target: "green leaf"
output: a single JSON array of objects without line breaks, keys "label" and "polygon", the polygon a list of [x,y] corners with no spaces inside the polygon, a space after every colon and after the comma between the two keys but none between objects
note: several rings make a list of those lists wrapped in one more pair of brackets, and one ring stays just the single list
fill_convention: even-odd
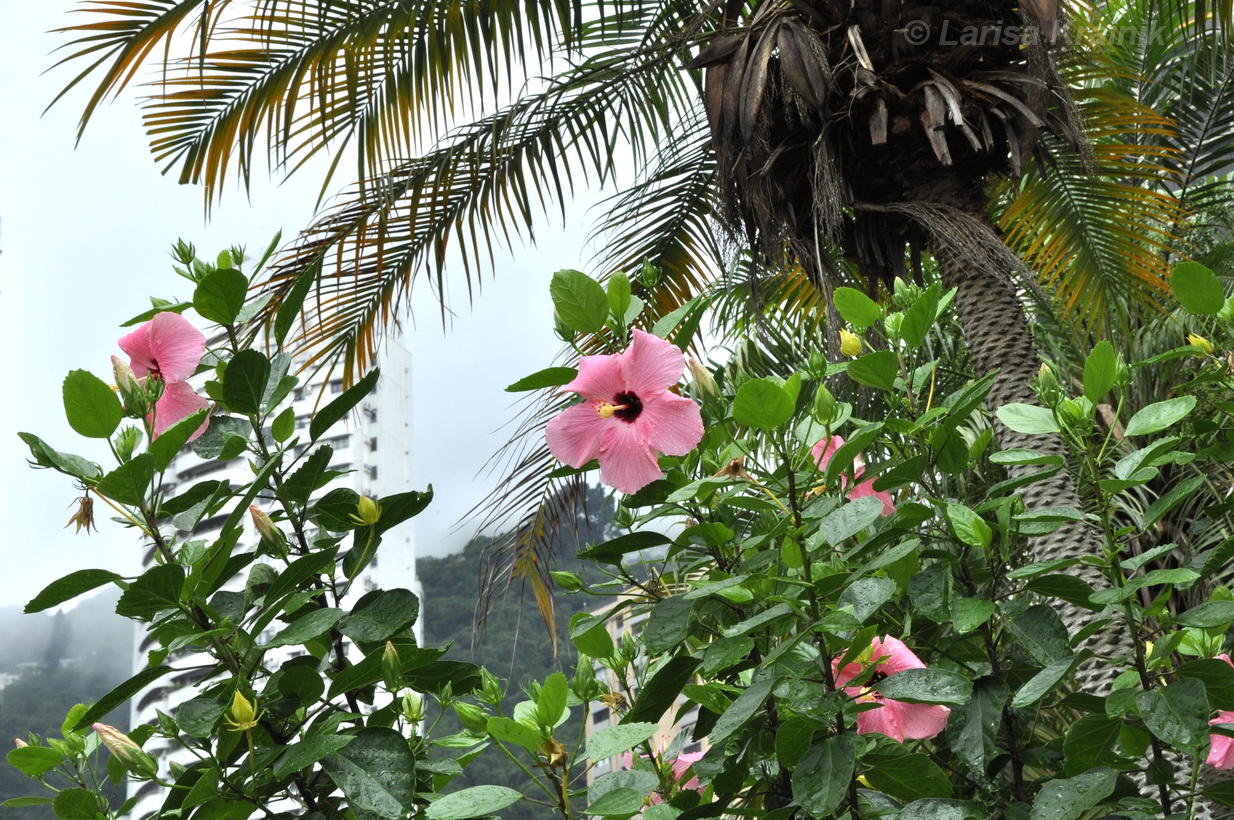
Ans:
[{"label": "green leaf", "polygon": [[886,697],[911,703],[964,705],[972,694],[972,682],[959,674],[942,669],[927,668],[925,669],[907,669],[870,684],[875,689]]},{"label": "green leaf", "polygon": [[1118,357],[1109,341],[1103,340],[1096,345],[1086,360],[1083,377],[1084,395],[1095,405],[1101,401],[1114,385],[1118,374]]},{"label": "green leaf", "polygon": [[522,798],[521,793],[513,789],[495,785],[483,785],[463,789],[445,796],[429,805],[425,811],[428,820],[463,820],[491,815],[513,804]]},{"label": "green leaf", "polygon": [[1055,689],[1070,671],[1074,658],[1064,658],[1050,664],[1027,681],[1016,693],[1011,702],[1012,707],[1019,708],[1030,706]]},{"label": "green leaf", "polygon": [[652,329],[652,334],[665,339],[675,332],[675,344],[684,352],[688,347],[711,300],[697,296],[687,302],[655,322]]},{"label": "green leaf", "polygon": [[904,313],[900,326],[900,335],[913,351],[920,347],[937,318],[939,298],[941,287],[939,283],[935,283],[925,290]]},{"label": "green leaf", "polygon": [[748,381],[739,388],[735,397],[733,407],[733,419],[743,425],[769,431],[779,428],[791,418],[795,409],[794,402],[785,389],[771,380],[765,378]]},{"label": "green leaf", "polygon": [[333,627],[343,616],[342,609],[328,607],[312,611],[300,617],[272,638],[267,646],[271,647],[295,645],[303,644],[323,634]]},{"label": "green leaf", "polygon": [[80,435],[90,438],[108,438],[118,427],[123,417],[123,408],[117,393],[104,382],[86,370],[74,370],[67,375],[63,383],[62,392],[66,418],[71,428]]},{"label": "green leaf", "polygon": [[570,637],[578,652],[591,658],[606,658],[612,655],[614,648],[614,643],[602,619],[583,612],[579,612],[572,616],[570,622]]},{"label": "green leaf", "polygon": [[566,711],[567,696],[569,691],[569,684],[565,676],[560,672],[554,672],[545,681],[542,687],[536,705],[536,714],[542,726],[550,729],[556,726]]},{"label": "green leaf", "polygon": [[1056,779],[1046,782],[1037,795],[1031,807],[1030,820],[1077,820],[1114,791],[1118,773],[1108,767],[1101,767],[1068,779]]},{"label": "green leaf", "polygon": [[193,299],[193,306],[202,317],[222,325],[231,325],[240,313],[247,295],[248,281],[242,273],[233,269],[221,269],[206,275],[200,282],[194,292]]},{"label": "green leaf", "polygon": [[1114,750],[1119,738],[1123,722],[1121,718],[1102,715],[1085,715],[1068,728],[1063,744],[1064,764],[1065,773],[1070,776],[1078,775],[1098,765],[1113,763],[1115,757]]},{"label": "green leaf", "polygon": [[928,798],[910,803],[897,815],[898,820],[987,820],[990,815],[978,802]]},{"label": "green leaf", "polygon": [[873,764],[865,773],[865,777],[877,789],[898,799],[906,801],[928,798],[949,798],[952,794],[951,784],[943,770],[926,755],[918,753],[888,757],[879,757]]},{"label": "green leaf", "polygon": [[54,799],[53,808],[58,820],[95,820],[99,815],[99,802],[94,793],[83,788],[73,788],[60,791]]},{"label": "green leaf", "polygon": [[1073,654],[1070,648],[1068,633],[1057,612],[1053,607],[1043,604],[1039,604],[1030,607],[1005,622],[1007,627],[1018,641],[1038,664],[1044,667],[1058,661],[1071,658]]},{"label": "green leaf", "polygon": [[9,750],[5,756],[8,763],[30,777],[40,777],[65,762],[65,755],[56,749],[31,745]]},{"label": "green leaf", "polygon": [[694,602],[681,596],[671,596],[656,603],[652,609],[640,636],[644,645],[649,652],[656,653],[669,650],[685,639],[689,631],[691,614]]},{"label": "green leaf", "polygon": [[1193,315],[1216,315],[1225,305],[1225,293],[1220,281],[1211,269],[1198,262],[1181,262],[1175,269],[1171,277],[1171,286],[1176,297],[1185,309]]},{"label": "green leaf", "polygon": [[275,441],[279,443],[285,442],[294,434],[295,428],[295,411],[293,407],[288,407],[281,411],[271,425],[271,434]]},{"label": "green leaf", "polygon": [[164,472],[172,461],[206,420],[210,414],[209,409],[202,409],[176,422],[151,442],[148,450],[154,461],[155,471]]},{"label": "green leaf", "polygon": [[1002,752],[998,745],[1002,721],[1003,708],[1009,697],[1009,686],[999,678],[985,677],[975,681],[973,695],[966,704],[953,710],[947,726],[947,737],[951,748],[969,768],[975,774],[984,780],[989,762]]},{"label": "green leaf", "polygon": [[794,800],[813,817],[827,817],[834,811],[846,797],[855,766],[855,752],[849,735],[836,735],[817,743],[803,755],[791,777],[791,787]]},{"label": "green leaf", "polygon": [[860,384],[879,389],[890,390],[894,388],[899,366],[898,356],[891,351],[883,350],[866,354],[848,362],[847,373],[852,380]]},{"label": "green leaf", "polygon": [[631,303],[631,282],[625,273],[619,271],[614,273],[609,277],[607,285],[607,297],[610,311],[613,317],[624,326],[626,324],[624,320]]},{"label": "green leaf", "polygon": [[587,815],[604,817],[611,816],[628,817],[639,813],[643,806],[645,795],[641,792],[631,787],[619,787],[605,793],[588,805],[585,811]]},{"label": "green leaf", "polygon": [[536,372],[517,381],[505,388],[506,392],[521,392],[564,385],[572,381],[577,376],[578,370],[572,367],[551,367]]},{"label": "green leaf", "polygon": [[41,612],[113,581],[119,580],[122,576],[109,571],[98,569],[86,569],[76,571],[57,580],[48,585],[26,604],[23,613],[30,614]]},{"label": "green leaf", "polygon": [[[283,483],[277,491],[280,498],[290,503],[306,504],[313,492],[325,486],[330,480],[327,476],[328,468],[333,456],[333,448],[327,445],[323,445],[311,453],[301,464]],[[346,514],[356,513],[354,503]]]},{"label": "green leaf", "polygon": [[250,348],[239,351],[227,364],[222,381],[223,399],[231,411],[241,414],[254,414],[260,411],[271,369],[271,361],[259,351]]},{"label": "green leaf", "polygon": [[815,727],[812,722],[803,718],[789,718],[778,726],[774,739],[776,758],[782,767],[791,771],[796,768],[806,751],[810,748],[815,732]]},{"label": "green leaf", "polygon": [[586,741],[586,757],[593,761],[600,761],[629,751],[639,744],[651,738],[660,728],[658,723],[643,722],[641,723],[624,723],[610,726],[594,732]]},{"label": "green leaf", "polygon": [[180,606],[180,598],[185,579],[185,569],[177,564],[166,564],[153,567],[129,585],[128,589],[122,594],[116,606],[116,613],[124,617],[140,620],[150,620],[160,613]]},{"label": "green leaf", "polygon": [[99,721],[113,710],[125,703],[136,694],[159,678],[174,671],[171,666],[159,666],[145,669],[117,686],[99,700],[83,715],[78,719],[73,727],[74,730],[81,730],[95,722]]},{"label": "green leaf", "polygon": [[217,701],[212,697],[203,695],[186,701],[176,711],[176,721],[180,729],[188,735],[201,739],[205,739],[210,737],[216,725],[226,710],[225,705]]},{"label": "green leaf", "polygon": [[840,287],[835,289],[833,300],[835,306],[841,317],[849,324],[857,328],[862,329],[870,327],[877,323],[882,316],[882,311],[878,304],[863,293],[855,289],[847,287]]},{"label": "green leaf", "polygon": [[1204,685],[1205,693],[1211,708],[1234,712],[1234,667],[1222,660],[1214,659],[1200,659],[1180,665],[1176,671],[1179,678],[1193,678],[1201,681]]},{"label": "green leaf", "polygon": [[35,435],[20,431],[18,435],[29,447],[34,464],[40,467],[51,468],[70,476],[85,479],[96,479],[104,473],[100,466],[79,456],[58,452]]},{"label": "green leaf", "polygon": [[315,441],[319,438],[356,406],[375,388],[380,377],[380,368],[375,368],[341,395],[323,408],[313,417],[309,429],[311,441]]},{"label": "green leaf", "polygon": [[557,316],[564,325],[572,330],[584,333],[598,333],[603,330],[610,308],[607,294],[602,286],[592,278],[577,270],[563,270],[555,272],[550,283],[550,293]]},{"label": "green leaf", "polygon": [[406,589],[397,588],[388,590],[377,590],[364,596],[357,602],[353,611],[339,622],[339,632],[355,641],[382,642],[392,637],[398,632],[414,623],[419,613],[419,601],[413,593]]},{"label": "green leaf", "polygon": [[369,727],[361,730],[347,746],[321,760],[321,766],[334,782],[345,794],[353,811],[362,810],[390,820],[401,820],[412,807],[415,794],[415,758],[408,745],[407,739],[391,728]]},{"label": "green leaf", "polygon": [[1129,437],[1151,434],[1166,429],[1186,417],[1196,405],[1196,397],[1188,395],[1151,404],[1133,415],[1125,430],[1125,435]]},{"label": "green leaf", "polygon": [[948,502],[946,506],[946,513],[956,535],[964,544],[981,548],[988,548],[992,541],[992,528],[973,511],[967,507],[959,504]]},{"label": "green leaf", "polygon": [[671,539],[660,533],[645,531],[637,531],[587,548],[577,554],[580,559],[617,566],[621,566],[625,556],[631,553],[672,543]]},{"label": "green leaf", "polygon": [[538,751],[544,742],[544,738],[538,730],[521,722],[504,717],[490,717],[487,722],[488,733],[501,742],[516,744],[532,752]]},{"label": "green leaf", "polygon": [[287,748],[275,761],[273,771],[275,777],[281,779],[295,772],[299,771],[340,750],[351,742],[355,735],[323,734],[310,737]]},{"label": "green leaf", "polygon": [[50,798],[30,797],[21,797],[5,800],[0,803],[0,807],[6,807],[19,808],[35,806],[51,805],[54,801]]},{"label": "green leaf", "polygon": [[1055,419],[1052,411],[1047,408],[1021,403],[1009,403],[997,408],[996,415],[1005,426],[1014,432],[1029,434],[1036,434],[1059,433],[1060,429]]},{"label": "green leaf", "polygon": [[883,502],[875,496],[861,497],[842,505],[819,521],[819,534],[829,546],[837,546],[868,527],[882,516]]},{"label": "green leaf", "polygon": [[766,677],[751,684],[748,689],[739,696],[720,717],[713,728],[709,738],[713,744],[720,744],[749,720],[762,708],[778,679],[774,677]]},{"label": "green leaf", "polygon": [[851,607],[858,622],[864,623],[882,607],[895,593],[897,585],[892,579],[879,577],[870,577],[857,580],[848,585],[841,594],[838,602],[841,607],[847,606]]},{"label": "green leaf", "polygon": [[963,635],[976,629],[988,621],[997,609],[995,602],[980,598],[960,597],[952,600],[951,615],[957,633]]},{"label": "green leaf", "polygon": [[1174,622],[1182,626],[1202,628],[1227,627],[1234,621],[1234,602],[1226,601],[1209,601],[1186,611],[1175,618]]},{"label": "green leaf", "polygon": [[143,453],[122,464],[102,478],[96,487],[99,493],[119,503],[134,506],[138,506],[144,503],[154,475],[154,466],[153,457],[148,453]]},{"label": "green leaf", "polygon": [[414,517],[424,510],[431,502],[433,498],[433,490],[430,484],[424,492],[410,491],[382,497],[380,501],[381,511],[381,517],[375,526],[376,534],[380,536],[402,523]]},{"label": "green leaf", "polygon": [[276,313],[274,324],[274,335],[276,346],[281,348],[288,333],[298,317],[305,298],[320,272],[321,261],[317,258],[299,276]]},{"label": "green leaf", "polygon": [[[1224,781],[1207,787],[1202,790],[1202,794],[1211,801],[1226,806],[1234,806],[1234,781]],[[10,805],[7,802],[2,805]]]},{"label": "green leaf", "polygon": [[206,432],[192,443],[193,452],[203,459],[212,459],[219,458],[225,449],[233,439],[247,440],[252,431],[252,426],[246,419],[223,415],[216,415],[211,417],[209,426]]},{"label": "green leaf", "polygon": [[1141,692],[1136,698],[1136,705],[1146,726],[1159,738],[1174,747],[1192,753],[1198,751],[1209,739],[1209,708],[1203,683],[1199,679],[1190,678],[1174,682],[1163,688]]}]

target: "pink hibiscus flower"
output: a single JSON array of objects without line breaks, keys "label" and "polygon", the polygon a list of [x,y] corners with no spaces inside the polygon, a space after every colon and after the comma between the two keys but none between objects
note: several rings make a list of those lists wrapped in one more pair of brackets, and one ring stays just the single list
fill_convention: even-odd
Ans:
[{"label": "pink hibiscus flower", "polygon": [[[135,376],[163,381],[163,390],[147,420],[152,426],[151,438],[156,438],[177,422],[210,405],[208,401],[199,395],[185,380],[195,372],[205,351],[206,343],[204,335],[179,314],[164,311],[119,340],[118,345],[130,358],[130,366]],[[201,435],[208,427],[208,420],[191,436],[190,441]]]},{"label": "pink hibiscus flower", "polygon": [[[868,661],[851,663],[838,670],[838,659],[831,661],[836,684],[861,703],[876,703],[879,707],[857,713],[857,733],[877,732],[898,740],[931,738],[940,733],[946,726],[951,711],[945,706],[907,703],[888,698],[869,688],[869,684],[906,670],[926,668],[925,664],[899,639],[889,636],[873,639]],[[850,681],[870,668],[875,667],[874,675],[862,686],[844,686]]]},{"label": "pink hibiscus flower", "polygon": [[581,394],[587,401],[566,410],[547,424],[546,441],[555,458],[577,469],[598,458],[601,481],[625,493],[633,493],[661,476],[657,454],[684,455],[695,448],[704,434],[700,409],[693,401],[670,392],[684,371],[684,355],[673,344],[636,328],[630,348],[620,354],[585,356],[580,359],[578,376],[563,388]]},{"label": "pink hibiscus flower", "polygon": [[[885,491],[877,491],[873,488],[874,478],[862,482],[858,481],[852,490],[846,494],[850,500],[872,496],[878,498],[883,504],[882,516],[891,515],[896,510],[890,494]],[[819,469],[824,470],[835,453],[845,442],[842,437],[835,435],[821,440],[814,445],[811,452]],[[864,459],[859,455],[854,459],[853,470],[854,481],[859,480],[864,471]],[[847,489],[849,481],[848,477],[842,473],[840,477],[842,491]]]},{"label": "pink hibiscus flower", "polygon": [[[1206,760],[1206,764],[1222,769],[1229,769],[1234,768],[1234,738],[1225,735],[1211,734],[1210,738],[1211,744],[1209,753]],[[1210,726],[1223,723],[1234,724],[1234,711],[1220,710],[1217,716],[1210,721]],[[1234,665],[1229,656],[1223,653],[1216,657]]]}]

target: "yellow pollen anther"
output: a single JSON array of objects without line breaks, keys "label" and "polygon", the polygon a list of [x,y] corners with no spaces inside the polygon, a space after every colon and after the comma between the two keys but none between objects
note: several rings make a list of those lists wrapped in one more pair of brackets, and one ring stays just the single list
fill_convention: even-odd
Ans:
[{"label": "yellow pollen anther", "polygon": [[612,405],[607,402],[597,399],[596,406],[597,413],[603,418],[609,418],[613,416],[616,411],[626,409],[629,405]]}]

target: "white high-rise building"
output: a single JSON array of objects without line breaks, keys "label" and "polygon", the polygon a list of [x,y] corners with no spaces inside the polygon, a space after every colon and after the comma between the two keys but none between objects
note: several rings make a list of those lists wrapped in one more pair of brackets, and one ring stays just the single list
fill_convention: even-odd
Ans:
[{"label": "white high-rise building", "polygon": [[[362,495],[378,498],[424,488],[413,485],[412,462],[412,383],[411,354],[393,339],[387,344],[380,362],[381,376],[376,388],[343,420],[316,442],[309,445],[308,427],[313,414],[343,392],[342,380],[311,377],[299,386],[290,402],[296,417],[297,455],[327,445],[333,449],[329,470],[344,472],[316,493],[317,498],[337,488],[350,488]],[[384,533],[378,554],[352,585],[341,606],[346,607],[372,589],[408,589],[422,599],[422,590],[415,572],[414,518]],[[166,676],[131,700],[131,726],[158,722],[157,711],[171,713],[181,704],[199,695],[198,685],[209,666],[208,656],[180,653],[170,660],[174,666],[192,670]],[[170,497],[202,480],[228,480],[236,488],[252,479],[247,457],[225,462],[200,458],[189,447],[175,458],[167,470],[167,492]],[[157,758],[164,777],[172,760],[187,767],[197,759],[179,744],[154,738],[144,748]],[[131,816],[140,820],[150,817],[162,806],[167,790],[147,781],[132,792],[138,799]],[[136,641],[134,672],[147,668],[148,652],[161,648],[150,634],[141,628]],[[226,506],[220,516],[205,521],[193,531],[192,538],[210,541],[218,532],[231,508]],[[298,654],[292,647],[268,649],[264,663],[272,669]],[[247,532],[232,554],[255,549],[259,540],[246,513]],[[277,620],[258,641],[265,641],[286,624]],[[153,546],[143,557],[144,567],[155,561]],[[417,639],[423,638],[420,620],[414,625]],[[249,574],[243,571],[238,579],[240,585]]]}]

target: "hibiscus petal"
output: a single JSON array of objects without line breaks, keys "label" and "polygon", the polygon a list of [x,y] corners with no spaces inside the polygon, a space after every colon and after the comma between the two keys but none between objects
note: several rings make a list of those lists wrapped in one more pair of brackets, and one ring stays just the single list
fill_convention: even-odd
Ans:
[{"label": "hibiscus petal", "polygon": [[877,699],[880,707],[859,712],[856,720],[858,734],[876,732],[903,742],[904,736],[900,729],[895,712],[894,705],[903,705],[896,701],[881,698]]},{"label": "hibiscus petal", "polygon": [[828,437],[820,440],[812,447],[811,453],[819,470],[825,470],[830,460],[834,454],[845,442],[843,438],[837,435]]},{"label": "hibiscus petal", "polygon": [[[1210,734],[1211,747],[1206,760],[1206,764],[1222,769],[1229,769],[1234,768],[1234,738],[1222,735]],[[1222,723],[1234,723],[1234,711],[1222,710],[1210,721],[1210,725]]]},{"label": "hibiscus petal", "polygon": [[655,452],[639,433],[637,425],[625,423],[615,418],[606,427],[598,458],[600,463],[600,477],[602,482],[628,495],[635,492],[662,476]]},{"label": "hibiscus petal", "polygon": [[589,401],[569,408],[549,421],[545,431],[546,441],[550,450],[557,459],[575,468],[580,468],[598,456],[606,427],[613,423],[625,424],[616,419],[602,419]]},{"label": "hibiscus petal", "polygon": [[622,372],[618,354],[585,356],[580,358],[577,377],[562,388],[572,391],[591,399],[600,399],[612,403],[617,394],[628,390]]},{"label": "hibiscus petal", "polygon": [[151,323],[150,339],[160,372],[165,381],[173,382],[185,380],[195,372],[205,351],[206,343],[204,335],[186,319],[178,314],[170,312],[156,314]]},{"label": "hibiscus petal", "polygon": [[873,489],[874,478],[867,481],[859,483],[847,496],[850,500],[854,500],[864,497],[877,497],[883,504],[882,516],[887,516],[895,513],[895,507],[890,494],[885,491],[877,491]]},{"label": "hibiscus petal", "polygon": [[895,704],[894,712],[901,734],[900,739],[922,739],[931,738],[944,731],[951,711],[946,706],[907,703],[889,700],[884,700],[884,705]]},{"label": "hibiscus petal", "polygon": [[704,433],[700,409],[694,401],[668,392],[661,392],[644,401],[642,411],[634,424],[643,438],[658,451],[670,455],[685,455],[697,447]]},{"label": "hibiscus petal", "polygon": [[[210,407],[207,399],[197,394],[187,382],[167,382],[161,396],[155,404],[153,415],[153,435],[156,439],[174,424],[198,411]],[[193,441],[208,429],[208,418],[188,440]]]},{"label": "hibiscus petal", "polygon": [[873,648],[872,658],[877,661],[882,659],[877,668],[883,673],[889,676],[910,669],[925,669],[926,665],[899,639],[893,636],[875,637],[872,642]]},{"label": "hibiscus petal", "polygon": [[652,334],[636,329],[632,332],[633,340],[628,349],[619,356],[626,389],[636,393],[645,404],[649,397],[665,390],[679,381],[685,368],[685,358],[681,350],[671,343]]},{"label": "hibiscus petal", "polygon": [[136,377],[140,378],[148,375],[151,370],[155,368],[155,354],[151,336],[152,322],[147,322],[117,341],[122,351],[130,357],[130,366]]}]

